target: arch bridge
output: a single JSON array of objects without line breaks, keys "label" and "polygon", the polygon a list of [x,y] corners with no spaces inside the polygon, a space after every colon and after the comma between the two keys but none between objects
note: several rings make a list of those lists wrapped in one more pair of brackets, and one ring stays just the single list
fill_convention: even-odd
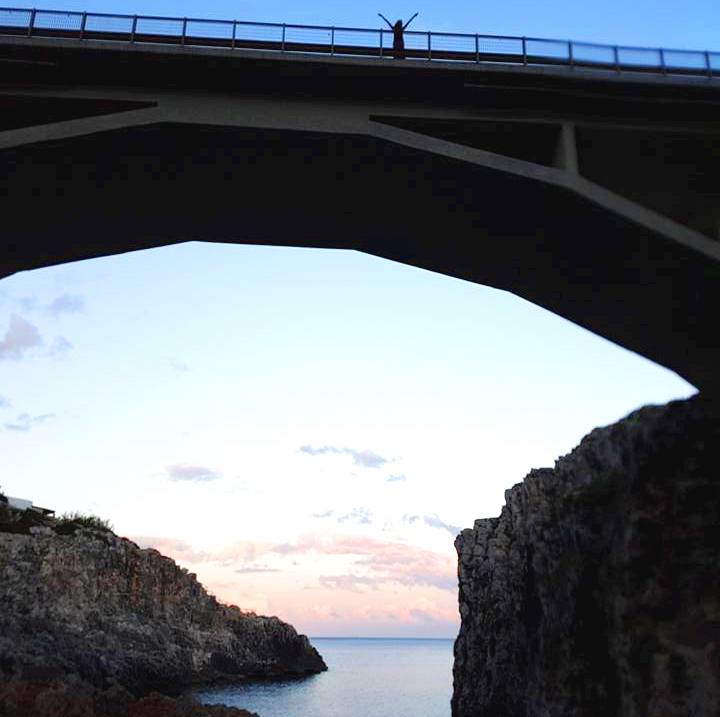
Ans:
[{"label": "arch bridge", "polygon": [[720,53],[601,46],[536,39],[407,32],[407,59],[393,59],[387,31],[8,9],[0,9],[0,277],[42,266],[192,240],[354,249],[513,292],[678,373],[705,392],[718,390],[720,276]]}]

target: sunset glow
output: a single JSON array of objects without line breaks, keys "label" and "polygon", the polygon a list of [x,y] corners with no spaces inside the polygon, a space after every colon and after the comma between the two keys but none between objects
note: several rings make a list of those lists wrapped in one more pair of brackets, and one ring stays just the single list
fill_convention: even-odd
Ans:
[{"label": "sunset glow", "polygon": [[477,518],[498,515],[505,491],[534,467],[550,465],[595,426],[612,422],[640,405],[692,394],[692,387],[668,372],[512,295],[353,252],[228,246],[194,243],[17,274],[0,283],[0,453],[3,457],[2,490],[59,511],[81,510],[110,519],[119,534],[164,553],[195,574],[219,599],[259,613],[275,614],[313,636],[454,636],[458,625],[455,535]]}]

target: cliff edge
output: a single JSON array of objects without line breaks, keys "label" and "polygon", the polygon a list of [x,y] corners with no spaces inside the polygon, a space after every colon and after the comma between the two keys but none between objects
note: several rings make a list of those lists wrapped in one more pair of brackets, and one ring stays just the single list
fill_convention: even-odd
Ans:
[{"label": "cliff edge", "polygon": [[718,717],[720,708],[720,422],[699,397],[658,407],[644,407],[616,424],[592,431],[573,452],[557,461],[554,469],[533,470],[522,482],[506,492],[506,504],[498,518],[480,520],[457,537],[461,629],[455,647],[453,717]]},{"label": "cliff edge", "polygon": [[327,669],[323,660],[304,635],[298,635],[293,627],[274,617],[263,617],[221,604],[205,590],[195,577],[155,550],[143,548],[106,530],[85,528],[80,524],[56,521],[27,511],[19,511],[0,506],[0,684],[71,684],[86,690],[139,698],[153,691],[174,695],[192,685],[214,681],[302,676]]}]

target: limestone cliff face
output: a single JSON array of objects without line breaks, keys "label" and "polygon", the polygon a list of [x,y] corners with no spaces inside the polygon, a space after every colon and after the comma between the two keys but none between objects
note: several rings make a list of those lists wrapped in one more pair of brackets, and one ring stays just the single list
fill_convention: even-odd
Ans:
[{"label": "limestone cliff face", "polygon": [[613,426],[592,431],[572,453],[560,459],[553,469],[534,470],[518,485],[506,492],[506,504],[498,518],[480,520],[458,537],[461,628],[455,647],[453,717],[718,717],[720,713],[720,420],[697,398],[639,410]]},{"label": "limestone cliff face", "polygon": [[214,680],[302,675],[326,670],[325,663],[306,638],[278,619],[241,612],[238,608],[221,605],[187,572],[155,550],[142,550],[134,543],[108,532],[72,526],[62,526],[0,507],[0,681],[46,683],[71,678],[101,690],[117,688],[138,696],[153,690],[172,693],[190,685]]}]

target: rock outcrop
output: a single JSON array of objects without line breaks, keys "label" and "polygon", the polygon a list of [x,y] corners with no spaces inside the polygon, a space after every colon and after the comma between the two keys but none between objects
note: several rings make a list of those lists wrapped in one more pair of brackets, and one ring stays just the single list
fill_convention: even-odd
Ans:
[{"label": "rock outcrop", "polygon": [[506,492],[506,504],[498,518],[480,520],[458,537],[461,628],[455,647],[453,717],[718,717],[720,713],[720,421],[699,396],[690,400],[641,409],[614,425],[591,432],[572,453],[558,460],[554,469],[533,470],[522,482]]},{"label": "rock outcrop", "polygon": [[305,636],[297,634],[293,627],[273,617],[263,617],[221,604],[208,594],[196,578],[157,551],[143,548],[106,530],[87,528],[78,523],[63,523],[0,505],[0,683],[7,685],[72,685],[75,694],[117,694],[117,700],[126,703],[155,691],[173,695],[190,686],[219,680],[294,677],[326,670],[324,662]]}]

